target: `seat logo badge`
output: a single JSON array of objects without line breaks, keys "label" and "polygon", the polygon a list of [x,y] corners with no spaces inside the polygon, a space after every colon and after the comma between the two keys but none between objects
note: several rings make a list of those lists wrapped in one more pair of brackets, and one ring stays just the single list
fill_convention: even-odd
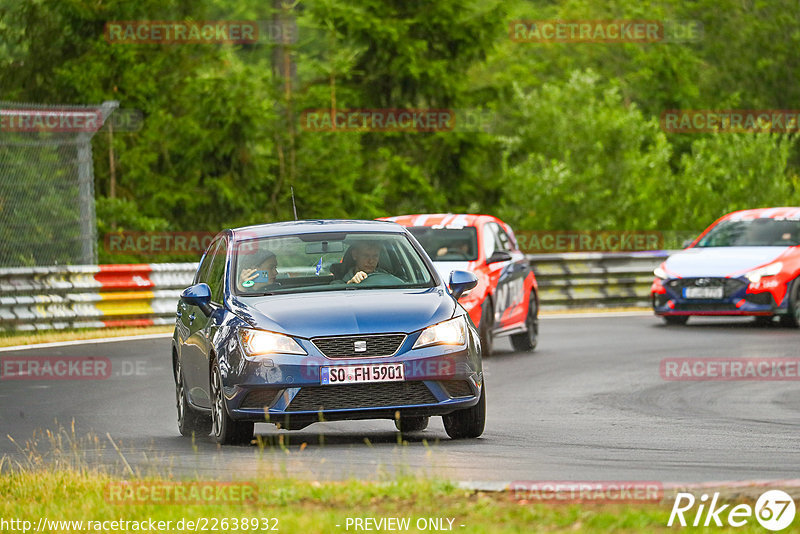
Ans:
[{"label": "seat logo badge", "polygon": [[355,352],[366,352],[367,348],[367,342],[362,340],[363,341],[355,341],[354,344],[354,348]]},{"label": "seat logo badge", "polygon": [[696,286],[706,286],[710,285],[711,281],[707,278],[700,278],[696,280]]}]

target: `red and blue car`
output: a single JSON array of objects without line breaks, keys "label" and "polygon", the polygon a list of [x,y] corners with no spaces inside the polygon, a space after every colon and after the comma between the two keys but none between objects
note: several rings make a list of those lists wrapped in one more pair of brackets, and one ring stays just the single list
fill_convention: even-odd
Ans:
[{"label": "red and blue car", "polygon": [[690,316],[755,316],[759,322],[771,322],[776,315],[783,325],[797,327],[800,323],[800,207],[779,207],[737,211],[723,216],[712,224],[685,249],[668,257],[654,272],[656,277],[650,291],[655,314],[663,317],[667,324],[685,324]]},{"label": "red and blue car", "polygon": [[461,214],[419,214],[381,218],[407,227],[427,252],[440,275],[447,280],[451,271],[462,270],[474,273],[478,279],[478,285],[458,300],[480,331],[483,356],[491,354],[494,338],[501,336],[509,336],[514,349],[520,351],[532,351],[536,347],[538,335],[538,289],[535,277],[528,260],[520,250],[511,227],[499,219],[489,215]]}]

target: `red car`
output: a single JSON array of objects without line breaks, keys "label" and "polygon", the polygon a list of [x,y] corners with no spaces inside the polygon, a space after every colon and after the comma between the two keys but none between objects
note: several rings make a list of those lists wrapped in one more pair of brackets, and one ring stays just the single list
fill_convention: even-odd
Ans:
[{"label": "red car", "polygon": [[491,354],[494,337],[509,336],[514,349],[520,351],[531,351],[536,347],[538,335],[538,288],[534,274],[526,257],[519,249],[513,231],[506,223],[491,215],[457,214],[419,214],[381,218],[407,227],[426,251],[444,280],[448,280],[451,270],[465,270],[473,272],[478,277],[478,285],[458,300],[465,309],[480,332],[483,356]]},{"label": "red car", "polygon": [[686,249],[672,255],[653,272],[656,276],[651,288],[651,298],[655,313],[663,318],[667,324],[685,324],[690,316],[755,316],[759,322],[771,322],[774,316],[778,316],[782,324],[795,327],[800,326],[800,207],[780,207],[744,210],[727,214],[716,221],[689,245]]}]

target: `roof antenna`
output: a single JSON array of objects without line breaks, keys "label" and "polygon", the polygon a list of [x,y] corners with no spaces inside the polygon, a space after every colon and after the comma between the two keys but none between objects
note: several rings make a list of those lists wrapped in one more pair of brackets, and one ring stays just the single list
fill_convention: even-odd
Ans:
[{"label": "roof antenna", "polygon": [[291,192],[292,202],[294,217],[295,221],[297,221],[298,220],[296,208],[295,201],[293,186],[290,186]]}]

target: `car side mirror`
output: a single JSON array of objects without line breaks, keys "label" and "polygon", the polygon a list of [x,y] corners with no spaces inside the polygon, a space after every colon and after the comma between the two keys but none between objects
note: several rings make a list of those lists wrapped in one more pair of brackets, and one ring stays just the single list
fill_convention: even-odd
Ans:
[{"label": "car side mirror", "polygon": [[198,307],[207,316],[211,315],[213,309],[210,304],[211,298],[211,291],[209,286],[205,283],[199,283],[185,289],[181,294],[181,299],[190,305]]},{"label": "car side mirror", "polygon": [[512,256],[509,252],[505,251],[495,251],[486,261],[486,265],[493,263],[508,261],[512,260]]},{"label": "car side mirror", "polygon": [[472,289],[477,286],[478,281],[476,276],[472,273],[467,271],[461,271],[457,270],[451,272],[450,275],[449,287],[452,295],[457,300],[467,291]]},{"label": "car side mirror", "polygon": [[686,248],[690,245],[692,244],[692,242],[697,238],[689,238],[691,239],[684,240],[682,244],[681,248],[685,249]]}]

